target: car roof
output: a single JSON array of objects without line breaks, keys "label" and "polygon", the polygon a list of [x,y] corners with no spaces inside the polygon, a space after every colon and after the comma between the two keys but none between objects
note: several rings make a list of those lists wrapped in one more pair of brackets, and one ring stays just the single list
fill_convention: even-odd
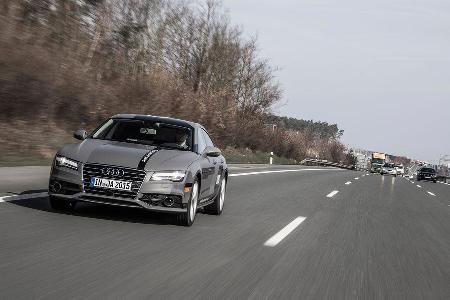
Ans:
[{"label": "car roof", "polygon": [[205,130],[206,132],[206,129],[201,125],[197,123],[185,120],[178,119],[174,118],[159,116],[146,115],[134,114],[118,114],[111,117],[114,119],[132,119],[148,121],[158,122],[171,124],[179,126],[185,126],[195,128],[201,128]]}]

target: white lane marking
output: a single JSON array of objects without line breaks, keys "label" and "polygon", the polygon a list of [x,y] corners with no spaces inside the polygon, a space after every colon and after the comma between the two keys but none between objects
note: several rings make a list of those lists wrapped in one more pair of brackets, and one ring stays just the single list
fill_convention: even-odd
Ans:
[{"label": "white lane marking", "polygon": [[349,181],[345,183],[345,185],[349,185],[353,182]]},{"label": "white lane marking", "polygon": [[410,182],[413,184],[416,182],[412,181]]},{"label": "white lane marking", "polygon": [[358,180],[359,180],[359,177],[357,177],[353,179]]},{"label": "white lane marking", "polygon": [[15,201],[29,199],[45,197],[49,196],[47,192],[43,192],[41,193],[24,194],[20,195],[12,195],[4,196],[0,197],[0,203],[12,201]]},{"label": "white lane marking", "polygon": [[419,185],[417,185],[418,188],[423,188]]},{"label": "white lane marking", "polygon": [[5,202],[10,198],[18,196],[15,194],[11,194],[13,195],[9,195],[0,197],[0,203]]},{"label": "white lane marking", "polygon": [[325,171],[334,170],[339,171],[342,169],[293,169],[289,169],[285,170],[276,170],[268,171],[250,172],[244,173],[230,174],[229,177],[245,176],[254,175],[264,174],[277,173],[295,172],[310,171]]},{"label": "white lane marking", "polygon": [[295,219],[278,232],[270,238],[264,243],[264,246],[270,247],[274,247],[279,244],[282,240],[294,230],[307,218],[305,217],[298,217]]},{"label": "white lane marking", "polygon": [[330,198],[331,198],[335,196],[335,195],[339,193],[340,192],[336,190],[330,193],[325,197]]},{"label": "white lane marking", "polygon": [[429,191],[426,192],[432,196],[437,196],[435,194]]}]

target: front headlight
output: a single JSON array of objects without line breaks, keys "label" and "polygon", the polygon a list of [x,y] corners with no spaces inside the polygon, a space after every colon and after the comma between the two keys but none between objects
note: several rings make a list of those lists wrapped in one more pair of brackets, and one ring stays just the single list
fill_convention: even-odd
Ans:
[{"label": "front headlight", "polygon": [[66,167],[74,170],[78,170],[78,162],[74,160],[66,158],[67,157],[61,156],[56,156],[55,158],[55,162],[56,166],[61,167]]},{"label": "front headlight", "polygon": [[165,181],[180,182],[184,179],[185,175],[185,172],[183,171],[159,171],[161,172],[157,172],[153,173],[150,179],[150,181]]}]

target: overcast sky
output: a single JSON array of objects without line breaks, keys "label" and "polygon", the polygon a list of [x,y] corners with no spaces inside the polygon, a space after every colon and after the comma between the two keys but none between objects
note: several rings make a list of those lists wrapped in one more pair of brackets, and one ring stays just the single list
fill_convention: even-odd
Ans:
[{"label": "overcast sky", "polygon": [[337,124],[345,130],[343,142],[349,145],[436,162],[442,154],[450,154],[450,0],[247,0],[224,0],[224,5],[228,10],[233,23],[242,25],[246,34],[258,36],[261,55],[270,59],[271,63],[281,68],[278,78],[283,88],[285,105],[276,109],[277,114],[301,118],[319,120]]}]

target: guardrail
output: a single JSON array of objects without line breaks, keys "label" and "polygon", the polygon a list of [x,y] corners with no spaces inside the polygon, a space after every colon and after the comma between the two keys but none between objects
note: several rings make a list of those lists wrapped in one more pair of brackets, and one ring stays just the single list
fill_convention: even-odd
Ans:
[{"label": "guardrail", "polygon": [[316,159],[306,158],[299,163],[303,165],[314,166],[327,166],[339,168],[344,169],[353,170],[357,170],[357,168],[353,165],[347,165],[339,163],[333,162],[327,161],[329,160],[324,160]]}]

